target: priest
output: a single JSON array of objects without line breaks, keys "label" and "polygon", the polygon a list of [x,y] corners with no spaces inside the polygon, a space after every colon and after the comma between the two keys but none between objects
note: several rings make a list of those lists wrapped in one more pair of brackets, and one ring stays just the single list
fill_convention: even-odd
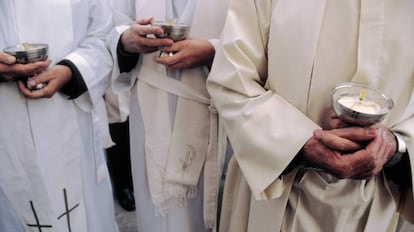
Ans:
[{"label": "priest", "polygon": [[[115,94],[131,91],[129,120],[131,148],[131,161],[138,226],[139,232],[162,232],[171,231],[178,232],[209,231],[216,227],[216,218],[220,180],[227,140],[221,124],[217,123],[218,117],[206,88],[206,80],[215,52],[215,46],[220,36],[227,10],[227,1],[223,0],[129,0],[121,1],[113,0],[114,17],[118,26],[112,33],[109,45],[113,55],[115,64],[111,83]],[[186,39],[175,41],[169,38],[159,38],[164,32],[160,27],[151,24],[156,21],[169,25],[184,24],[190,27]]]},{"label": "priest", "polygon": [[[235,154],[229,165],[224,195],[220,231],[230,232],[251,231],[395,231],[399,215],[414,223],[412,176],[414,165],[414,53],[412,47],[413,40],[414,2],[410,0],[359,0],[353,1],[331,0],[267,0],[261,1],[231,0],[227,19],[223,33],[222,45],[218,50],[207,84],[208,89],[224,122]],[[362,127],[343,122],[332,112],[331,89],[340,82],[356,82],[366,84],[383,92],[394,100],[395,106],[382,122],[368,127]]]},{"label": "priest", "polygon": [[[112,66],[111,57],[105,45],[105,38],[113,26],[110,8],[106,0],[73,1],[69,0],[43,0],[25,1],[1,0],[0,5],[0,46],[1,50],[7,47],[29,43],[44,43],[49,45],[49,60],[26,64],[16,63],[15,57],[4,53],[0,53],[0,115],[0,186],[26,231],[85,231],[113,232],[118,230],[116,225],[111,187],[103,152],[105,133],[102,121],[99,105],[104,107],[102,97],[107,87]],[[44,86],[38,90],[31,87]],[[26,82],[27,76],[31,80]]]}]

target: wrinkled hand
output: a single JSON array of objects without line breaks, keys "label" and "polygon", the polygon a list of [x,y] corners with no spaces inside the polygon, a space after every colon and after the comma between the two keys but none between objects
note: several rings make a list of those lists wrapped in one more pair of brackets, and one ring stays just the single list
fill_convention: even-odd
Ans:
[{"label": "wrinkled hand", "polygon": [[379,125],[369,127],[351,127],[329,130],[315,130],[313,135],[304,146],[304,159],[308,162],[316,166],[326,170],[336,177],[344,179],[347,178],[362,179],[366,179],[376,175],[382,170],[384,165],[391,157],[395,153],[396,147],[396,142],[392,133],[386,128]]},{"label": "wrinkled hand", "polygon": [[172,46],[160,48],[160,51],[167,52],[174,52],[174,55],[170,56],[159,57],[155,57],[154,60],[157,63],[165,65],[169,70],[173,70],[189,68],[197,67],[202,65],[206,65],[211,66],[215,54],[215,50],[212,44],[208,40],[204,39],[193,39],[189,38],[184,40],[176,42]]},{"label": "wrinkled hand", "polygon": [[129,53],[139,53],[144,54],[151,53],[159,49],[159,47],[170,46],[174,43],[171,39],[163,38],[164,39],[154,37],[153,35],[159,35],[163,34],[163,30],[159,27],[153,26],[150,25],[153,19],[151,16],[150,18],[142,19],[138,20],[134,23],[130,25],[130,28],[122,33],[120,41],[121,41],[123,50]]},{"label": "wrinkled hand", "polygon": [[38,90],[30,90],[26,87],[26,83],[22,81],[18,81],[18,85],[20,90],[26,97],[35,99],[40,98],[50,98],[59,90],[70,80],[72,76],[72,72],[67,66],[61,65],[56,65],[51,68],[35,76],[31,77],[27,84],[32,85],[30,86],[35,86],[41,83],[48,83],[45,87]]},{"label": "wrinkled hand", "polygon": [[16,63],[16,58],[13,56],[9,54],[5,53],[0,53],[0,78],[4,81],[14,81],[22,77],[25,77],[34,75],[41,72],[47,68],[50,65],[51,61],[49,60],[26,64],[20,64]]}]

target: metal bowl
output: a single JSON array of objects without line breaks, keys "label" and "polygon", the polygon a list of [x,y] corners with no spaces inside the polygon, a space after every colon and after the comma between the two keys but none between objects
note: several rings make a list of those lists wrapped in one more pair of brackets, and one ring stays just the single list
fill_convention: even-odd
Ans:
[{"label": "metal bowl", "polygon": [[[14,46],[8,47],[3,50],[6,54],[7,53],[16,57],[16,63],[25,64],[31,63],[39,61],[43,61],[47,59],[48,57],[48,48],[49,48],[47,44],[39,43],[23,43]],[[31,90],[37,90],[42,88],[46,86],[46,83],[40,83],[36,86],[32,86],[27,83],[26,84],[27,88]],[[21,79],[27,82],[27,81],[29,77],[22,77],[19,79]]]},{"label": "metal bowl", "polygon": [[25,64],[39,61],[43,61],[47,59],[48,57],[48,45],[46,44],[38,43],[40,44],[32,43],[22,43],[24,44],[19,44],[14,46],[8,47],[4,49],[4,52],[14,56],[16,57],[16,62],[18,63]]},{"label": "metal bowl", "polygon": [[156,21],[151,23],[154,27],[155,26],[162,28],[164,32],[162,35],[154,35],[158,38],[169,38],[175,41],[179,41],[185,39],[187,36],[189,28],[189,25],[181,23],[173,23],[160,21]]},{"label": "metal bowl", "polygon": [[340,119],[341,119],[348,123],[363,126],[368,126],[382,121],[394,106],[393,100],[380,91],[372,88],[364,84],[358,83],[347,82],[338,84],[332,89],[332,101],[333,109]]}]

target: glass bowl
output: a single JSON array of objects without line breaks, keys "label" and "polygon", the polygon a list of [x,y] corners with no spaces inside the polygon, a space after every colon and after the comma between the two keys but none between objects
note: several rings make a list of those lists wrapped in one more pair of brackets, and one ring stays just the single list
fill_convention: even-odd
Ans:
[{"label": "glass bowl", "polygon": [[394,106],[393,100],[380,91],[369,87],[369,86],[359,83],[347,82],[338,84],[332,89],[332,101],[333,109],[340,119],[348,123],[361,126],[368,126],[382,121]]}]

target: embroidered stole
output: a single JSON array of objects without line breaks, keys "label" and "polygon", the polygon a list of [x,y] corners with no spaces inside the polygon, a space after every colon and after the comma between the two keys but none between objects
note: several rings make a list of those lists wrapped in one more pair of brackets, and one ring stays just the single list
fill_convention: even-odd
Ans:
[{"label": "embroidered stole", "polygon": [[[210,228],[214,226],[217,207],[218,176],[217,133],[217,112],[210,106],[210,98],[205,85],[208,72],[204,67],[182,70],[179,79],[168,77],[164,66],[154,63],[152,59],[153,54],[142,56],[140,69],[138,75],[137,90],[138,100],[144,124],[145,134],[145,153],[147,165],[147,172],[150,191],[153,202],[161,214],[170,207],[185,206],[188,199],[195,197],[201,173],[204,166],[204,188],[209,188],[209,194],[205,192],[204,215],[206,226]],[[157,1],[145,1],[137,6],[137,15],[154,16],[155,20],[166,20],[165,12],[161,6],[166,7],[165,0]],[[196,19],[191,23],[190,36],[205,36],[202,28],[198,28]],[[191,18],[193,13],[187,11],[192,10],[197,6],[192,7],[188,4],[196,4],[197,0],[189,0],[183,14]],[[177,96],[176,110],[169,111],[170,104],[169,100],[170,94]],[[179,20],[185,22],[185,18]]]}]

